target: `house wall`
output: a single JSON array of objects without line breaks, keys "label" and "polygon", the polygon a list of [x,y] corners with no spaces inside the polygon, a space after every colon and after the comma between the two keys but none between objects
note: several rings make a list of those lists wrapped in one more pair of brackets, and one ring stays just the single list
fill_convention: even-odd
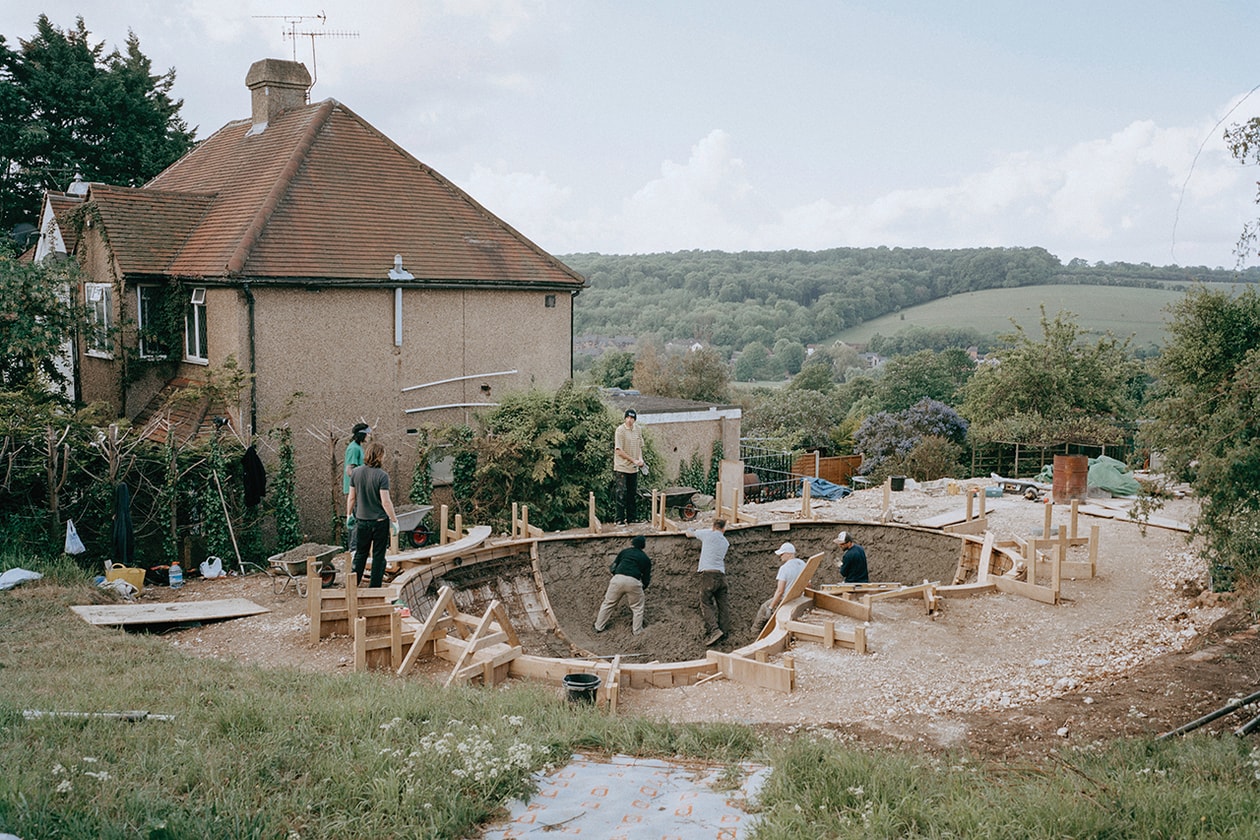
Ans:
[{"label": "house wall", "polygon": [[[116,341],[112,359],[87,355],[85,339],[78,342],[80,398],[86,403],[105,402],[116,412],[121,411],[121,400],[119,363],[122,357]],[[78,300],[82,303],[86,302],[84,283],[110,283],[114,288],[113,324],[118,325],[121,320],[120,301],[122,297],[120,293],[111,253],[94,229],[89,229],[84,232],[76,254],[81,270],[81,280],[78,292]]]},{"label": "house wall", "polygon": [[667,481],[676,482],[679,477],[681,462],[689,462],[695,452],[699,452],[706,471],[708,471],[714,442],[721,439],[726,457],[739,452],[740,417],[738,411],[724,411],[679,413],[674,415],[657,415],[641,414],[638,422],[651,438],[658,452],[664,457]]},{"label": "house wall", "polygon": [[[404,289],[402,296],[402,345],[394,346],[394,289],[297,289],[254,286],[258,429],[265,431],[286,422],[293,430],[303,528],[314,539],[327,539],[330,519],[344,510],[339,467],[351,426],[362,419],[373,427],[373,439],[385,444],[394,500],[402,504],[409,490],[415,437],[407,431],[426,423],[439,427],[469,422],[476,408],[451,408],[407,414],[407,410],[453,404],[494,402],[499,394],[532,388],[556,389],[570,377],[571,296],[565,292]],[[209,311],[211,356],[225,358],[229,342],[243,368],[248,366],[248,312],[243,295],[237,298],[233,334],[220,333],[221,319]],[[459,377],[516,370],[515,374],[456,381],[406,392],[402,389]],[[241,407],[242,424],[249,422],[248,392]],[[545,294],[555,294],[555,307],[545,307]]]}]

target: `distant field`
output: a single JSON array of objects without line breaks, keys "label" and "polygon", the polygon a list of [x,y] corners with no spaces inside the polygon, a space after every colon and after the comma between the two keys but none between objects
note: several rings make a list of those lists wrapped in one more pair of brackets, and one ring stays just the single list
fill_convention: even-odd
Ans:
[{"label": "distant field", "polygon": [[1121,339],[1133,335],[1133,348],[1165,343],[1166,306],[1182,297],[1183,292],[1108,286],[1064,285],[1046,285],[965,293],[934,301],[866,322],[834,337],[848,343],[863,344],[876,334],[891,336],[908,327],[970,326],[984,333],[1006,333],[1012,330],[1012,318],[1035,338],[1039,336],[1040,305],[1044,304],[1049,318],[1063,310],[1075,313],[1077,325],[1088,332],[1101,334],[1109,330]]}]

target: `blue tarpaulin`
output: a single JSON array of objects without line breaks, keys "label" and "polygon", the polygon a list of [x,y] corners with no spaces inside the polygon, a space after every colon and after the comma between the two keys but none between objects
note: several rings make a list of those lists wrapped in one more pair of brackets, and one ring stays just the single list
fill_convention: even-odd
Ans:
[{"label": "blue tarpaulin", "polygon": [[853,491],[850,487],[835,484],[824,479],[815,477],[809,479],[811,497],[819,499],[840,499],[845,497]]}]

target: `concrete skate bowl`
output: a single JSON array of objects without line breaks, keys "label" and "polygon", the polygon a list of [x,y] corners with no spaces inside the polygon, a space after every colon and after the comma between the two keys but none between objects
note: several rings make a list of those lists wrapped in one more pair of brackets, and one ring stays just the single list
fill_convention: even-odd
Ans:
[{"label": "concrete skate bowl", "polygon": [[[623,669],[652,668],[654,673],[629,682],[655,686],[683,685],[710,671],[694,580],[700,543],[679,533],[646,533],[646,551],[653,561],[652,581],[646,592],[646,633],[633,636],[629,609],[619,606],[605,632],[596,635],[592,624],[609,580],[609,565],[617,553],[631,543],[629,532],[612,535],[557,535],[485,546],[406,574],[400,582],[400,596],[419,620],[430,614],[441,587],[451,587],[459,611],[480,616],[493,599],[504,605],[526,655],[577,662],[606,661],[620,654]],[[812,580],[813,585],[842,582],[836,563],[840,553],[832,541],[840,530],[848,530],[868,554],[871,580],[918,584],[926,580],[950,583],[958,565],[963,537],[911,526],[837,522],[777,523],[729,528],[726,534],[731,544],[727,560],[731,634],[713,649],[731,653],[752,644],[757,639],[751,627],[760,604],[774,593],[778,565],[774,550],[789,540],[803,559],[819,552],[827,552]]]}]

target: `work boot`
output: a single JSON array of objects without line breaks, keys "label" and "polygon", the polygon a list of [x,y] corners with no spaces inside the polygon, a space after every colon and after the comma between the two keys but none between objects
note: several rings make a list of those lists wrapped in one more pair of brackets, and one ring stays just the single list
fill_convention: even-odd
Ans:
[{"label": "work boot", "polygon": [[722,640],[726,634],[719,628],[710,633],[705,642],[706,646],[711,646]]}]

